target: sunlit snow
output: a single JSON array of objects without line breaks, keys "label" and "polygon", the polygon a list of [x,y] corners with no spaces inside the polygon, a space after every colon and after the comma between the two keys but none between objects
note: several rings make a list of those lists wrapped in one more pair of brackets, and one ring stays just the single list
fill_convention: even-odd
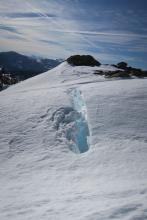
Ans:
[{"label": "sunlit snow", "polygon": [[111,219],[124,220],[147,220],[147,137],[146,133],[147,129],[147,118],[146,114],[147,104],[147,92],[146,79],[107,80],[102,76],[96,76],[93,72],[100,69],[104,71],[111,69],[112,72],[115,68],[110,66],[90,67],[71,67],[66,62],[52,70],[42,74],[11,87],[0,93],[0,219],[5,220],[105,220]]}]

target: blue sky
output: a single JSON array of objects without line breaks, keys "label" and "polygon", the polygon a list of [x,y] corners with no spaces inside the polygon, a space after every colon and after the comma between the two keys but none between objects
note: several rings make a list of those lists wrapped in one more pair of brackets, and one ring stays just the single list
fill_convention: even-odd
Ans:
[{"label": "blue sky", "polygon": [[94,56],[103,63],[116,63],[123,60],[127,62],[131,65],[140,67],[147,69],[147,0],[24,0],[0,0],[0,34],[1,38],[0,43],[0,51],[9,51],[11,50],[26,54],[46,57],[51,58],[66,58],[73,54],[90,54]]}]

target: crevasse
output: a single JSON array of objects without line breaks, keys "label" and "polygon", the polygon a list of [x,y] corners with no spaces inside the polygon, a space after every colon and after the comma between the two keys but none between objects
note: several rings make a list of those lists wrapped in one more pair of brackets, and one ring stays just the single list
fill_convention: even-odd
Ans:
[{"label": "crevasse", "polygon": [[77,148],[80,153],[84,153],[84,152],[88,151],[89,147],[89,138],[90,134],[88,125],[87,116],[87,112],[86,105],[82,96],[82,94],[80,90],[76,88],[77,89],[72,89],[70,92],[73,108],[79,113],[79,117],[76,118],[75,123],[75,129],[73,133],[74,142],[76,146],[75,147],[75,152],[77,152]]}]

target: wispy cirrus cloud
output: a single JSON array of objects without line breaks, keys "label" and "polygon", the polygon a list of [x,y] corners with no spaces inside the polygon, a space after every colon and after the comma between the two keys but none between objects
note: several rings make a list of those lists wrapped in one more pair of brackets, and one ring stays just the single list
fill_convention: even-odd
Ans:
[{"label": "wispy cirrus cloud", "polygon": [[0,24],[0,30],[9,31],[7,32],[15,33],[19,33],[18,29],[12,26],[8,26]]},{"label": "wispy cirrus cloud", "polygon": [[111,0],[111,6],[110,4],[110,0],[92,0],[94,1],[86,0],[44,0],[40,1],[32,0],[21,1],[17,0],[5,0],[7,1],[0,0],[0,32],[1,35],[0,50],[9,50],[16,49],[20,52],[50,57],[66,57],[73,53],[90,53],[101,59],[101,61],[110,62],[111,60],[118,61],[122,58],[125,60],[129,60],[134,64],[135,60],[145,66],[144,57],[147,53],[146,45],[147,45],[147,11],[145,0],[141,0],[143,4],[141,8],[140,3],[132,0],[128,1],[124,0],[122,4],[115,0]]},{"label": "wispy cirrus cloud", "polygon": [[[4,16],[8,18],[15,18],[13,19],[22,18],[28,18],[28,19],[32,18],[36,18],[40,17],[40,14],[39,14],[32,12],[24,12],[26,13],[22,12],[16,12],[12,13],[2,13],[1,16],[2,18]],[[55,14],[51,14],[47,13],[47,16],[50,17],[56,17],[56,15]]]}]

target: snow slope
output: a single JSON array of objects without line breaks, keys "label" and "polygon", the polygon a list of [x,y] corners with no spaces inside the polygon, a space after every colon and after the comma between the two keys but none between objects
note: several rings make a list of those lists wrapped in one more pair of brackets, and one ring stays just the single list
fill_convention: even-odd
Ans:
[{"label": "snow slope", "polygon": [[124,220],[147,220],[147,137],[146,133],[147,129],[147,117],[146,113],[147,105],[147,92],[146,79],[110,80],[106,80],[101,76],[97,76],[92,74],[95,70],[100,69],[104,71],[115,68],[109,66],[91,67],[71,67],[66,62],[52,70],[11,87],[0,93],[0,193],[0,219],[5,220],[62,220],[66,219],[71,220],[107,220],[111,219]]}]

